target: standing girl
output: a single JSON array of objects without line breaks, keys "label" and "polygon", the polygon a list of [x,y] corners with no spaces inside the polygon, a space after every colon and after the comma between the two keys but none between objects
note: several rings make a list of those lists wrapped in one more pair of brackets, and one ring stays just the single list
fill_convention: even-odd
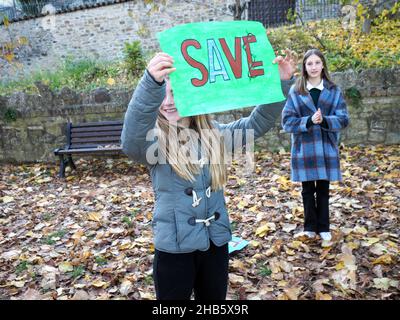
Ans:
[{"label": "standing girl", "polygon": [[339,131],[348,125],[349,119],[345,100],[339,87],[334,84],[330,78],[325,58],[318,49],[310,49],[304,56],[302,63],[302,71],[295,84],[290,90],[286,104],[282,112],[282,126],[285,131],[291,133],[291,181],[302,181],[302,194],[304,210],[304,235],[312,239],[318,233],[323,240],[331,240],[329,220],[329,181],[341,181],[340,163],[338,145]]},{"label": "standing girl", "polygon": [[[232,239],[229,219],[224,198],[223,186],[226,181],[226,167],[223,157],[223,145],[210,145],[208,140],[220,141],[219,132],[233,136],[235,130],[243,130],[242,143],[246,143],[246,131],[253,128],[255,138],[260,137],[273,126],[277,117],[281,114],[284,103],[280,102],[269,105],[260,105],[253,110],[249,117],[243,118],[228,124],[219,124],[206,115],[180,118],[174,102],[173,92],[167,76],[174,71],[172,57],[165,53],[159,53],[149,63],[143,77],[137,86],[126,113],[121,139],[124,152],[130,157],[149,166],[155,198],[155,208],[152,222],[154,237],[155,252],[153,266],[153,275],[157,299],[190,299],[193,290],[196,299],[221,300],[226,298],[228,278],[228,242]],[[201,148],[205,151],[194,161],[189,161],[185,149],[180,147],[179,132],[186,129],[193,136],[205,134],[207,139],[201,141]],[[294,61],[290,54],[284,60],[281,56],[276,59],[282,80],[291,79],[294,69]],[[157,140],[149,139],[147,134],[154,128],[158,129]],[[199,144],[196,140],[192,146],[197,153]],[[287,81],[283,87],[288,89],[291,84]]]}]

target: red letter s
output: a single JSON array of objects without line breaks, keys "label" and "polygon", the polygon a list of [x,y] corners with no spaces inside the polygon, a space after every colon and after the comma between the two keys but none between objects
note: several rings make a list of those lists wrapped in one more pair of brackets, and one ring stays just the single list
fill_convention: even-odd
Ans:
[{"label": "red letter s", "polygon": [[197,69],[202,73],[202,79],[198,79],[194,78],[191,79],[191,82],[194,86],[199,87],[203,86],[208,80],[208,72],[205,66],[201,63],[189,56],[187,49],[189,46],[193,46],[197,49],[200,49],[201,47],[200,43],[197,41],[192,39],[188,39],[188,40],[183,41],[181,47],[181,51],[184,58],[188,64]]}]

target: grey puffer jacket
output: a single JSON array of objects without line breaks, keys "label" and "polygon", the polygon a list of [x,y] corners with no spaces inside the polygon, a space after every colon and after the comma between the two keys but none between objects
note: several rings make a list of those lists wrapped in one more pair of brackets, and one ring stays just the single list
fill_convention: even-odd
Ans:
[{"label": "grey puffer jacket", "polygon": [[[193,183],[183,179],[177,175],[169,164],[150,164],[146,159],[146,152],[158,140],[146,141],[147,132],[155,127],[158,111],[165,95],[165,84],[159,86],[146,71],[136,88],[125,115],[121,139],[124,153],[136,161],[149,167],[155,198],[155,208],[152,222],[155,248],[161,251],[172,253],[185,253],[197,250],[208,251],[210,238],[216,246],[222,246],[231,240],[230,222],[225,203],[223,190],[211,191],[211,182],[208,165],[203,166],[201,172]],[[215,121],[215,127],[233,134],[235,129],[242,129],[244,133],[248,129],[254,129],[255,138],[263,135],[274,126],[276,118],[282,113],[284,101],[282,102],[259,106],[253,109],[251,115],[228,124],[219,124]],[[283,92],[287,93],[292,81],[283,81]]]}]

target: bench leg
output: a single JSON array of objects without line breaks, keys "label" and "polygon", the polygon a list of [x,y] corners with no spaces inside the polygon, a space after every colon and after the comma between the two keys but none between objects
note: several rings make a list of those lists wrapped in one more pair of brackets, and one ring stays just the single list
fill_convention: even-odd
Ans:
[{"label": "bench leg", "polygon": [[70,169],[76,170],[76,167],[74,163],[71,155],[69,155],[68,158],[68,165],[72,168]]},{"label": "bench leg", "polygon": [[60,168],[58,176],[61,178],[65,178],[65,171],[66,163],[63,155],[59,155],[60,161]]}]

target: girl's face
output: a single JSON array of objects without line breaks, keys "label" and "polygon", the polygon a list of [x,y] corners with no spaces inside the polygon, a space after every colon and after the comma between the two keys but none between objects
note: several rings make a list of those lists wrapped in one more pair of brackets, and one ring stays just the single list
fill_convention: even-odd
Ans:
[{"label": "girl's face", "polygon": [[308,79],[321,79],[321,75],[323,68],[323,63],[321,59],[321,58],[314,54],[307,58],[305,62],[305,66],[307,75],[308,75]]},{"label": "girl's face", "polygon": [[181,119],[175,106],[172,88],[171,87],[169,79],[166,79],[166,95],[160,107],[160,111],[161,113],[168,121],[173,122],[177,122]]}]

